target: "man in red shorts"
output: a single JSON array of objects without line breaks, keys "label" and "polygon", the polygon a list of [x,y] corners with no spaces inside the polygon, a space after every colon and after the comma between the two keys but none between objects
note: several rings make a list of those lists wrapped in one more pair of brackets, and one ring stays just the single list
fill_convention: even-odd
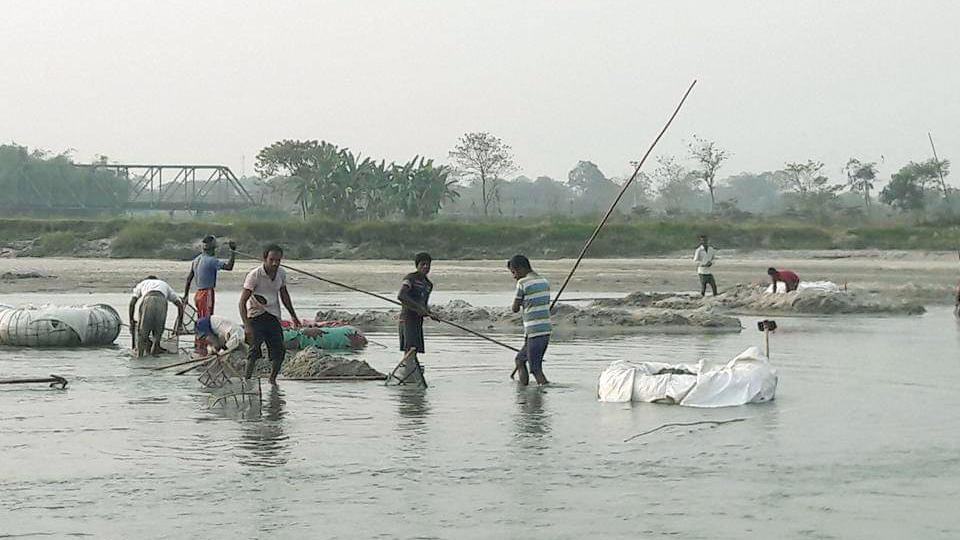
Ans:
[{"label": "man in red shorts", "polygon": [[[214,236],[206,236],[202,242],[202,253],[195,258],[192,262],[190,271],[187,277],[183,301],[187,302],[192,282],[196,277],[197,283],[197,289],[194,299],[194,305],[196,309],[198,319],[214,315],[215,297],[215,290],[218,272],[222,270],[231,271],[234,267],[236,256],[236,245],[232,240],[228,243],[230,250],[230,259],[226,261],[216,258],[217,241]],[[195,350],[197,354],[205,354],[207,343],[198,333],[195,339]]]},{"label": "man in red shorts", "polygon": [[778,270],[772,267],[768,269],[767,274],[771,277],[773,285],[774,291],[777,291],[777,282],[784,282],[786,287],[786,291],[789,292],[797,290],[800,280],[797,274],[789,270]]}]

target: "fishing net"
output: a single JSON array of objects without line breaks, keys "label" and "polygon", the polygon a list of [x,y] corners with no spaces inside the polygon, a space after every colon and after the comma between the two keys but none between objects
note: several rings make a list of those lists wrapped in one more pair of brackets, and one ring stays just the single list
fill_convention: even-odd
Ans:
[{"label": "fishing net", "polygon": [[427,383],[424,376],[424,369],[414,354],[406,354],[389,375],[384,383],[387,385],[410,385],[427,387]]},{"label": "fishing net", "polygon": [[244,379],[237,369],[226,359],[232,355],[228,353],[217,357],[206,363],[198,379],[201,384],[212,391],[208,401],[209,407],[225,406],[229,404],[239,407],[254,404],[259,406],[262,393],[259,377],[251,380]]}]

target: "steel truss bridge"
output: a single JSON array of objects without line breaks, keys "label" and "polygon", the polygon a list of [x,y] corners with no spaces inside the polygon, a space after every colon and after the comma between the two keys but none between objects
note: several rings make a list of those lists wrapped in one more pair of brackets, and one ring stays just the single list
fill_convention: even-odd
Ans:
[{"label": "steel truss bridge", "polygon": [[256,206],[256,202],[228,166],[219,165],[122,164],[92,163],[94,164],[75,164],[79,167],[112,172],[118,178],[126,180],[129,184],[129,194],[122,208],[131,210],[202,211],[234,210]]}]

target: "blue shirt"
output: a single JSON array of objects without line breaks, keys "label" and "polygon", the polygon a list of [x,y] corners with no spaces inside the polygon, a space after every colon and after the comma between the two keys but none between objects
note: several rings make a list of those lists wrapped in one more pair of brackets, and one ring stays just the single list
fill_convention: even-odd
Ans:
[{"label": "blue shirt", "polygon": [[205,253],[202,253],[193,260],[191,267],[196,280],[197,289],[212,289],[216,287],[217,275],[218,271],[226,266],[227,262]]}]

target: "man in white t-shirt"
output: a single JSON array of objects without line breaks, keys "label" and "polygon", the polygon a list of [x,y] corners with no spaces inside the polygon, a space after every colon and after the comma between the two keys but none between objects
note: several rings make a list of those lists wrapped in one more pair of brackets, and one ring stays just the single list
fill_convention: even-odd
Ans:
[{"label": "man in white t-shirt", "polygon": [[692,260],[697,264],[697,271],[701,287],[701,297],[705,296],[707,285],[711,287],[713,296],[717,296],[717,287],[715,279],[712,273],[712,267],[715,260],[715,251],[713,247],[709,246],[708,237],[705,235],[699,235],[699,245],[696,249]]},{"label": "man in white t-shirt", "polygon": [[[167,302],[173,303],[178,309],[178,314],[175,325],[176,330],[181,329],[183,317],[183,303],[171,287],[165,282],[151,275],[136,285],[133,289],[133,295],[129,304],[129,318],[131,330],[131,334],[135,336],[136,357],[146,356],[148,349],[150,354],[156,355],[164,351],[160,346],[160,342],[165,325],[167,314]],[[136,305],[140,301],[139,313],[140,317],[139,323],[134,317]]]},{"label": "man in white t-shirt", "polygon": [[295,328],[300,328],[300,322],[293,307],[286,285],[286,271],[280,267],[283,254],[282,248],[274,243],[264,248],[262,264],[249,272],[245,278],[239,302],[239,309],[246,339],[250,346],[245,375],[248,379],[252,377],[257,362],[262,356],[261,346],[266,343],[271,366],[270,383],[275,385],[285,354],[280,306],[281,302],[290,315]]}]

